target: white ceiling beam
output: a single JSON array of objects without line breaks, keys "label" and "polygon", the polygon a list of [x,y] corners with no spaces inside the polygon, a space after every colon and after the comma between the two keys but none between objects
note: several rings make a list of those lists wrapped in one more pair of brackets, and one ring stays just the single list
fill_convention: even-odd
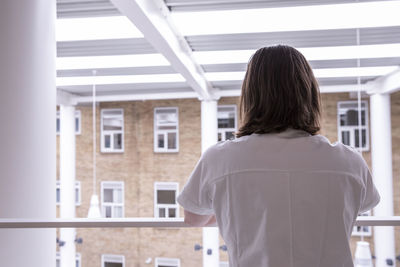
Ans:
[{"label": "white ceiling beam", "polygon": [[157,1],[143,0],[110,0],[119,10],[123,14],[128,17],[131,21],[142,33],[147,41],[170,62],[171,66],[186,79],[187,83],[198,93],[199,98],[206,99],[213,98],[213,88],[205,78],[202,69],[196,64],[191,55],[191,50],[184,38],[178,34],[169,17],[169,11],[162,0]]},{"label": "white ceiling beam", "polygon": [[400,68],[398,68],[398,69],[384,76],[378,78],[372,82],[370,84],[371,89],[366,92],[369,94],[373,94],[377,93],[384,94],[390,94],[400,90]]},{"label": "white ceiling beam", "polygon": [[[195,92],[173,92],[171,93],[160,93],[138,94],[124,94],[114,95],[96,96],[96,102],[109,102],[130,101],[135,101],[156,100],[177,99],[198,98],[198,94]],[[89,103],[93,101],[92,96],[78,96],[75,100],[79,103]]]}]

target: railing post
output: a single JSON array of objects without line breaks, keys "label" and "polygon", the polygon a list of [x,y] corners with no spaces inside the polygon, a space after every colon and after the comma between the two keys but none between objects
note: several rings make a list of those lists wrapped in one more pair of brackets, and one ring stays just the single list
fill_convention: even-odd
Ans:
[{"label": "railing post", "polygon": [[[217,100],[202,100],[201,103],[201,125],[202,147],[202,152],[206,151],[209,147],[217,143],[217,104]],[[217,227],[210,227],[208,228],[203,228],[203,267],[219,267],[219,231]]]},{"label": "railing post", "polygon": [[[34,1],[12,0],[0,0],[0,34],[1,38],[0,61],[1,70],[0,75],[0,122],[1,126],[0,137],[0,218],[55,218],[56,212],[55,198],[56,152],[56,89],[55,80],[56,72],[55,68],[56,50],[55,34],[56,12],[56,1],[38,0]],[[55,250],[56,240],[55,229],[0,229],[0,250],[1,266],[24,267],[55,267]]]},{"label": "railing post", "polygon": [[[372,169],[375,184],[381,196],[381,200],[374,210],[374,216],[393,216],[393,211],[392,158],[391,113],[390,94],[374,94],[370,96],[371,114],[371,147]],[[374,250],[376,258],[376,267],[395,266],[396,261],[395,256],[395,251],[394,228],[391,226],[383,227],[377,225],[374,229]],[[392,261],[394,265],[388,265],[388,260]]]},{"label": "railing post", "polygon": [[[75,127],[75,107],[73,106],[60,105],[60,218],[65,218],[67,219],[75,217],[75,165],[76,160]],[[60,259],[61,267],[68,267],[75,266],[75,256],[76,252],[75,245],[75,239],[76,233],[75,228],[60,228],[60,240],[66,243],[62,246],[60,246]]]}]

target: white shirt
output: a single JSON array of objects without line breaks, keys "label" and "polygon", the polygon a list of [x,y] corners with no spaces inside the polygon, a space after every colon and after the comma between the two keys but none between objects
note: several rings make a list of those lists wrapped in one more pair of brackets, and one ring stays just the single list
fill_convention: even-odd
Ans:
[{"label": "white shirt", "polygon": [[326,138],[320,135],[312,136],[303,131],[290,129],[278,134],[255,134],[216,144],[207,150],[202,156],[177,200],[185,210],[198,214],[215,214],[220,232],[227,245],[231,267],[349,267],[353,265],[349,244],[352,228],[358,214],[374,207],[380,199],[365,161],[355,150],[340,143],[331,144]]}]

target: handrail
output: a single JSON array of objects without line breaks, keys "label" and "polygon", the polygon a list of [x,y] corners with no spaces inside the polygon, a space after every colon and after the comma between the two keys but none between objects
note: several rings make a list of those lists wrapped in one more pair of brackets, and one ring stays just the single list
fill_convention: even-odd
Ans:
[{"label": "handrail", "polygon": [[[0,228],[181,228],[194,227],[184,223],[183,218],[104,218],[92,219],[84,218],[62,219],[59,218],[55,219],[39,219],[0,219]],[[378,216],[361,216],[357,218],[355,225],[360,226],[400,226],[400,216],[376,217]]]}]

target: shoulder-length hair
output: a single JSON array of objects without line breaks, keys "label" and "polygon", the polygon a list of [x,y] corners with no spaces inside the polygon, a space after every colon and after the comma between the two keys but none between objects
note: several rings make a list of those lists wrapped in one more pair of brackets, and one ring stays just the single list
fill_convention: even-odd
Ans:
[{"label": "shoulder-length hair", "polygon": [[320,98],[319,87],[312,70],[306,59],[299,51],[292,47],[283,45],[265,47],[257,50],[250,60],[247,69],[242,86],[240,101],[240,108],[241,126],[237,134],[237,137],[245,136],[254,133],[260,134],[269,133],[278,133],[290,128],[303,130],[314,136],[320,129]]}]

